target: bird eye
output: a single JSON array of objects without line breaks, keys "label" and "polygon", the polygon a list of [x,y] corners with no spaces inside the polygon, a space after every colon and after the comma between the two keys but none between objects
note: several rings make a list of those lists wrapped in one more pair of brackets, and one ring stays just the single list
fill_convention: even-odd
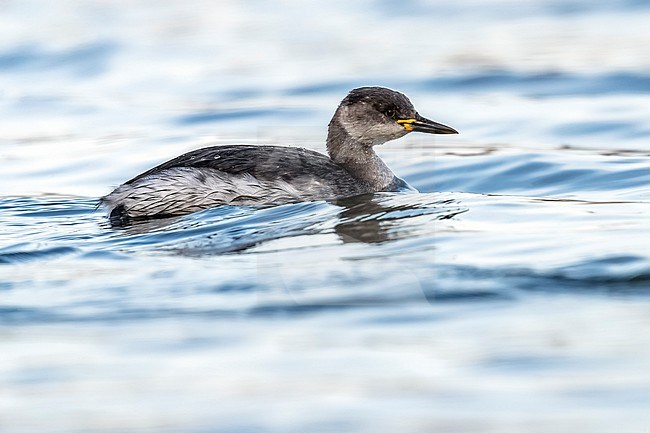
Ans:
[{"label": "bird eye", "polygon": [[389,118],[394,119],[395,117],[395,110],[393,109],[388,109],[386,112],[386,114]]}]

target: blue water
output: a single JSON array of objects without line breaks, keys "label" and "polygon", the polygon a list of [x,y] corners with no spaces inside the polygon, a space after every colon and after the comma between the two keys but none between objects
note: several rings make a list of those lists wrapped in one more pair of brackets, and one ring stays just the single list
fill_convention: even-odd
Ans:
[{"label": "blue water", "polygon": [[[0,23],[0,432],[439,432],[637,432],[650,430],[650,116],[649,2],[638,1],[599,2],[534,0],[528,2],[438,1],[283,2],[253,1],[119,2],[3,2]],[[332,202],[300,203],[259,210],[229,206],[118,229],[111,228],[96,199],[145,169],[191,149],[214,144],[284,144],[324,151],[325,128],[336,105],[349,89],[362,85],[384,85],[406,92],[422,114],[460,130],[460,136],[408,136],[378,149],[390,168],[418,189],[420,194],[379,194]]]}]

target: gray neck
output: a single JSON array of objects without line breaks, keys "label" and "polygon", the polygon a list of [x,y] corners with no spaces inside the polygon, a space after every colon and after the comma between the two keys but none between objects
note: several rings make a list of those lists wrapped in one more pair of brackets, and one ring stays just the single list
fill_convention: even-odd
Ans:
[{"label": "gray neck", "polygon": [[395,176],[374,151],[371,143],[363,143],[353,137],[341,124],[339,120],[335,118],[330,122],[327,143],[327,149],[331,159],[344,168],[355,178],[367,185],[373,192],[381,191],[388,187],[393,181]]}]

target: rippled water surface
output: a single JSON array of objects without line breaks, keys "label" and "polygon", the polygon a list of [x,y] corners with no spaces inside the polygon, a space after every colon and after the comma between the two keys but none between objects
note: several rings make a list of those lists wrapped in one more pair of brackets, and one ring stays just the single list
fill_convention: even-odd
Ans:
[{"label": "rippled water surface", "polygon": [[[0,432],[174,431],[195,432],[637,432],[650,430],[650,146],[650,39],[647,32],[650,4],[640,1],[423,2],[257,2],[62,1],[0,2],[0,390]],[[390,168],[419,190],[419,194],[384,193],[332,202],[300,203],[259,210],[229,206],[118,229],[111,228],[96,199],[145,169],[188,150],[215,144],[284,144],[324,151],[325,128],[336,105],[351,87],[368,84],[390,86],[407,93],[422,114],[459,129],[460,136],[408,136],[378,149]]]}]

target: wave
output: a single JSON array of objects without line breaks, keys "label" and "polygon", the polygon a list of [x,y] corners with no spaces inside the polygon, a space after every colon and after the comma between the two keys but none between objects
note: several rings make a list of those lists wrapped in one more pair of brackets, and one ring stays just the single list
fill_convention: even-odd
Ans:
[{"label": "wave", "polygon": [[[432,93],[440,94],[451,93],[476,93],[497,91],[532,97],[592,96],[615,95],[645,95],[650,93],[650,74],[642,72],[622,71],[613,71],[601,73],[582,73],[567,71],[553,71],[523,72],[514,70],[489,68],[467,73],[459,73],[451,75],[442,75],[426,79],[403,82],[396,80],[386,82],[387,85],[406,90],[413,94]],[[288,96],[327,94],[342,94],[352,88],[368,84],[357,80],[318,83],[288,88],[285,92]]]}]

